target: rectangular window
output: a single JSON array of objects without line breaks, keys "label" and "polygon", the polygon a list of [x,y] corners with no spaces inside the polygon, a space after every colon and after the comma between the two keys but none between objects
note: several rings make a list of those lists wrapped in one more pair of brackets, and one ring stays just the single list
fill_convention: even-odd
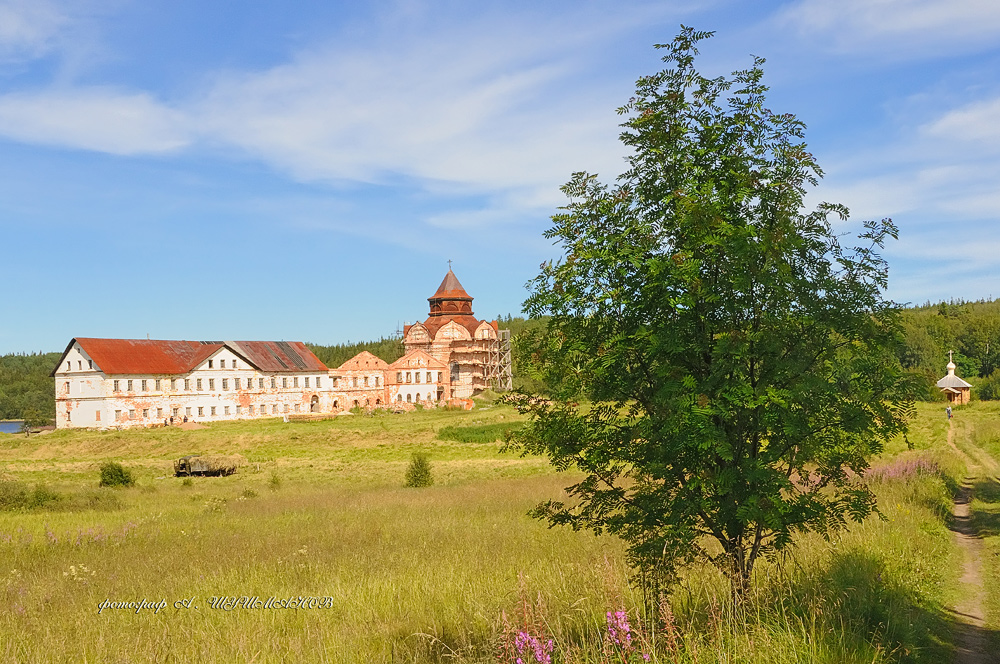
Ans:
[{"label": "rectangular window", "polygon": [[235,411],[237,415],[240,415],[242,412],[242,408],[240,405],[236,405],[235,407]]},{"label": "rectangular window", "polygon": [[234,378],[234,389],[236,390],[240,390],[241,388],[241,379],[237,377],[238,378]]},{"label": "rectangular window", "polygon": [[93,360],[88,360],[88,365],[91,370],[93,369]]},{"label": "rectangular window", "polygon": [[120,390],[120,381],[116,378],[113,382],[113,391],[115,392],[119,392]]},{"label": "rectangular window", "polygon": [[199,407],[197,408],[198,412],[198,416],[200,417],[204,415],[204,409],[203,407]]},{"label": "rectangular window", "polygon": [[288,405],[287,403],[283,405],[283,409],[284,413],[288,413],[290,410],[289,403]]},{"label": "rectangular window", "polygon": [[142,378],[141,383],[141,390],[144,391],[148,391],[147,384],[147,380]]},{"label": "rectangular window", "polygon": [[[249,415],[253,416],[255,413],[255,407],[254,405],[250,405],[249,408]],[[237,406],[237,409],[239,409],[239,406]]]},{"label": "rectangular window", "polygon": [[226,361],[225,359],[221,359],[220,362],[220,369],[225,369],[226,367]]},{"label": "rectangular window", "polygon": [[66,370],[69,371],[71,370],[71,361],[67,361],[67,365]]},{"label": "rectangular window", "polygon": [[82,361],[80,360],[78,360],[78,370],[82,370]]},{"label": "rectangular window", "polygon": [[215,416],[216,414],[216,408],[217,407],[214,406],[210,407],[210,414],[211,416]]},{"label": "rectangular window", "polygon": [[127,391],[132,393],[133,389],[133,380],[128,378],[127,383]]},{"label": "rectangular window", "polygon": [[149,417],[149,409],[143,409],[142,412],[142,416],[145,420],[146,419]]},{"label": "rectangular window", "polygon": [[157,408],[156,411],[157,415],[157,419],[161,419],[163,416],[163,409],[161,408]]},{"label": "rectangular window", "polygon": [[64,390],[67,395],[69,395],[70,391],[70,383],[71,382],[67,381],[64,384]]},{"label": "rectangular window", "polygon": [[231,364],[234,370],[238,368],[237,366],[237,362],[234,358]]},{"label": "rectangular window", "polygon": [[208,360],[208,367],[209,369],[213,368],[213,360],[209,359],[211,360]]},{"label": "rectangular window", "polygon": [[310,379],[309,377],[305,377],[304,380],[304,388],[308,389],[310,386]]},{"label": "rectangular window", "polygon": [[175,407],[176,408],[172,408],[172,415],[173,417],[177,417],[179,414],[179,408]]},{"label": "rectangular window", "polygon": [[209,390],[214,392],[215,386],[215,380],[213,379],[208,379]]},{"label": "rectangular window", "polygon": [[402,372],[397,372],[397,376],[396,379],[397,383],[402,383],[403,381],[403,376]]},{"label": "rectangular window", "polygon": [[437,373],[437,382],[439,382],[439,384],[442,380],[442,373],[443,372],[439,371]]},{"label": "rectangular window", "polygon": [[321,377],[316,377],[316,387],[317,389],[321,388],[322,384],[321,383]]},{"label": "rectangular window", "polygon": [[293,386],[294,388],[298,388],[299,386],[299,378],[297,377],[293,377]]},{"label": "rectangular window", "polygon": [[101,420],[101,412],[102,411],[98,410],[96,411],[95,412],[95,421],[100,422]]},{"label": "rectangular window", "polygon": [[228,379],[223,378],[222,381],[222,389],[223,391],[228,390]]},{"label": "rectangular window", "polygon": [[358,378],[359,377],[355,376],[353,378],[353,387],[358,387]]},{"label": "rectangular window", "polygon": [[129,409],[128,414],[129,419],[135,419],[136,415],[136,413],[135,409]]},{"label": "rectangular window", "polygon": [[406,381],[407,383],[411,383],[412,381],[412,376],[411,372],[407,372],[406,375]]},{"label": "rectangular window", "polygon": [[272,414],[277,414],[278,412],[278,408],[277,404],[273,404],[275,405],[272,405]]},{"label": "rectangular window", "polygon": [[420,383],[421,381],[421,375],[419,371],[415,372],[414,373],[415,383]]},{"label": "rectangular window", "polygon": [[258,385],[259,389],[264,389],[265,382],[265,378],[259,378],[258,381]]},{"label": "rectangular window", "polygon": [[230,406],[226,405],[228,406],[224,406],[224,415],[230,415]]},{"label": "rectangular window", "polygon": [[196,389],[199,391],[203,390],[202,389],[202,380],[203,379],[200,378],[196,379]]},{"label": "rectangular window", "polygon": [[115,410],[115,421],[120,421],[122,418],[122,411],[120,410]]},{"label": "rectangular window", "polygon": [[190,407],[186,407],[185,410],[185,414],[188,418],[189,417],[192,415],[192,408]]},{"label": "rectangular window", "polygon": [[161,391],[162,387],[162,384],[161,379],[156,379],[155,382],[154,386],[156,391]]},{"label": "rectangular window", "polygon": [[190,391],[191,389],[191,383],[190,379],[184,379],[184,390],[186,391]]},{"label": "rectangular window", "polygon": [[282,382],[282,386],[283,388],[287,388],[288,386],[288,382],[287,377],[283,377]]},{"label": "rectangular window", "polygon": [[271,377],[271,389],[276,389],[276,377]]},{"label": "rectangular window", "polygon": [[298,404],[295,404],[294,409],[295,412],[300,412],[300,404],[296,403]]},{"label": "rectangular window", "polygon": [[172,378],[170,380],[170,390],[175,392],[176,388],[176,379]]}]

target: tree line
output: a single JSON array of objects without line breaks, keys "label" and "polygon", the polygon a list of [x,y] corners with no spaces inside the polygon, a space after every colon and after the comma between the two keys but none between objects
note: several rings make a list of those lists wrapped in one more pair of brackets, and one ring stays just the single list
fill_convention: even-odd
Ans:
[{"label": "tree line", "polygon": [[1000,399],[1000,300],[987,300],[973,301],[953,300],[948,302],[930,303],[904,309],[902,313],[902,324],[905,337],[899,358],[903,367],[918,377],[922,391],[919,396],[926,400],[935,400],[943,398],[934,383],[945,374],[949,351],[954,351],[953,360],[956,365],[956,374],[973,385],[972,398],[987,400]]},{"label": "tree line", "polygon": [[42,418],[50,421],[54,419],[55,413],[54,383],[50,375],[61,355],[58,351],[48,353],[12,354],[0,356],[0,419],[24,419],[28,417],[34,420],[36,414],[41,414]]},{"label": "tree line", "polygon": [[[902,321],[905,338],[899,358],[903,367],[919,378],[922,399],[929,401],[943,398],[934,383],[944,375],[949,350],[953,351],[957,374],[973,385],[973,398],[987,400],[1000,399],[1000,299],[974,301],[954,300],[903,308]],[[26,412],[35,411],[50,421],[55,417],[54,387],[50,374],[61,356],[59,352],[0,355],[0,419],[24,419]],[[510,329],[514,346],[513,367],[515,387],[534,392],[544,391],[538,379],[521,370],[529,338],[542,332],[547,319],[502,315],[497,317],[500,329]],[[384,337],[376,340],[329,345],[306,344],[327,367],[335,368],[362,351],[368,351],[389,363],[401,358],[405,351],[401,338]]]}]

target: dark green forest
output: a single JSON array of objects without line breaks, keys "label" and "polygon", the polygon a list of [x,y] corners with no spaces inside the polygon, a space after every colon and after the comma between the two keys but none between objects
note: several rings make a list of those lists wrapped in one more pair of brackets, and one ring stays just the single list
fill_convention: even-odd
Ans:
[{"label": "dark green forest", "polygon": [[0,356],[0,419],[24,419],[25,413],[33,410],[43,414],[43,418],[54,419],[55,408],[54,385],[50,374],[61,356],[59,352],[49,353],[13,354]]},{"label": "dark green forest", "polygon": [[[970,302],[955,300],[906,308],[901,312],[905,341],[900,353],[900,363],[919,379],[922,399],[930,401],[942,399],[934,383],[945,374],[949,350],[953,351],[957,374],[973,385],[972,398],[987,400],[1000,399],[1000,300]],[[26,413],[33,418],[33,411],[41,414],[43,419],[53,420],[55,411],[53,380],[48,376],[60,358],[60,352],[0,355],[0,419],[23,419]],[[327,367],[335,368],[365,349],[391,364],[405,352],[400,338],[382,338],[374,341],[330,345],[306,344]],[[514,342],[513,365],[515,387],[538,392],[543,388],[519,369],[525,359],[518,351],[518,340],[544,331],[545,320],[508,316],[497,317],[501,329],[509,329]]]}]

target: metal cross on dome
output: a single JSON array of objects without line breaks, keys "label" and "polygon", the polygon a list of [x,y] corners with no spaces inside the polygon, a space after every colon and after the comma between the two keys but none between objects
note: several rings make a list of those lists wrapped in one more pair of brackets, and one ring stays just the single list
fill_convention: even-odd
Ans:
[{"label": "metal cross on dome", "polygon": [[953,360],[952,355],[954,351],[950,350],[949,351],[949,363],[953,363]]},{"label": "metal cross on dome", "polygon": [[449,270],[451,270],[452,266],[452,260],[450,259],[447,261],[449,266]]}]

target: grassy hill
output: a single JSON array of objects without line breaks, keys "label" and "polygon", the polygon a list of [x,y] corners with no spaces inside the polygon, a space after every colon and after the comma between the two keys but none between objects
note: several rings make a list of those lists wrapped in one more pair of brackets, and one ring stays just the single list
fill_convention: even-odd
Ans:
[{"label": "grassy hill", "polygon": [[[525,515],[540,500],[559,499],[577,475],[555,473],[544,458],[503,454],[496,439],[520,418],[512,410],[498,406],[466,412],[434,411],[284,424],[279,420],[213,424],[201,430],[158,429],[117,432],[60,431],[37,436],[0,435],[0,572],[0,656],[4,661],[405,662],[514,662],[521,633],[551,644],[553,661],[650,662],[936,662],[949,660],[956,619],[946,608],[956,598],[960,558],[946,523],[952,493],[969,458],[946,444],[947,422],[937,405],[920,406],[910,437],[912,452],[899,440],[874,464],[880,469],[872,481],[885,519],[873,518],[832,540],[801,536],[790,554],[761,564],[748,610],[735,615],[727,609],[727,584],[710,568],[693,568],[656,614],[643,614],[642,588],[629,578],[621,544],[614,539],[545,526]],[[996,405],[981,403],[955,411],[959,448],[978,454],[1000,453]],[[243,455],[246,463],[231,477],[182,479],[171,476],[172,459],[190,453]],[[139,478],[134,489],[97,489],[98,468],[108,460],[120,461]],[[429,454],[435,484],[425,489],[404,489],[403,476],[413,451]],[[307,608],[240,608],[219,597],[300,598],[309,598]],[[626,611],[632,643],[615,644],[608,630],[607,612]],[[167,603],[162,609],[98,608],[104,601],[143,601]],[[996,569],[990,569],[991,601],[996,601]]]}]

